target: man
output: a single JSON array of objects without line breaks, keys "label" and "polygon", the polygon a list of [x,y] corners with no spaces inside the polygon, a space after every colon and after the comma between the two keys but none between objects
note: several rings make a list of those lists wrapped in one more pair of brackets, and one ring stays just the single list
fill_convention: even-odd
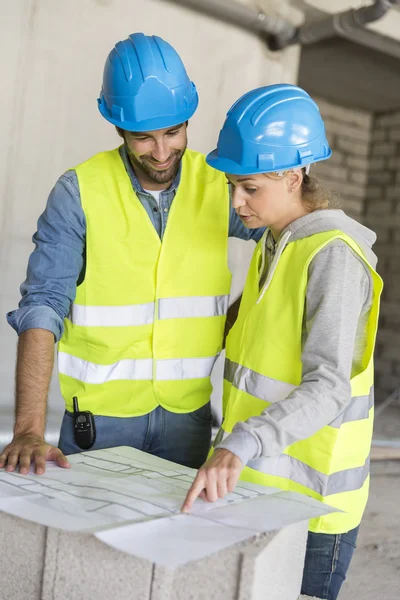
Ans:
[{"label": "man", "polygon": [[[129,445],[181,464],[199,468],[206,458],[211,437],[210,373],[222,346],[231,277],[227,263],[227,235],[258,241],[263,230],[248,232],[229,205],[229,190],[224,176],[206,165],[203,155],[187,150],[187,122],[197,109],[198,95],[176,51],[159,37],[136,33],[115,46],[106,62],[98,110],[117,130],[124,142],[119,149],[99,154],[61,176],[51,193],[34,238],[36,249],[31,255],[19,309],[8,314],[8,320],[19,335],[16,375],[16,421],[13,441],[0,454],[0,466],[12,472],[19,463],[21,473],[27,473],[33,460],[36,474],[44,473],[46,460],[54,460],[62,467],[70,466],[64,454],[78,452],[89,446],[93,449]],[[58,355],[61,390],[66,403],[58,450],[44,441],[47,394],[53,366],[53,340],[59,341]],[[81,443],[73,428],[77,420],[73,398],[77,398],[78,411],[86,411],[93,439]]]}]

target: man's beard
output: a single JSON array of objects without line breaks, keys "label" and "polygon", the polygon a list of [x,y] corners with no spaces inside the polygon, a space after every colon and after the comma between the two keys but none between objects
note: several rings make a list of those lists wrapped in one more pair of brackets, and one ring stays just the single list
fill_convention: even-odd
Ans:
[{"label": "man's beard", "polygon": [[165,170],[157,170],[153,168],[153,162],[146,157],[146,155],[141,156],[140,159],[136,158],[127,145],[126,146],[127,150],[132,166],[145,173],[149,179],[156,183],[160,184],[169,183],[174,179],[178,172],[181,160],[185,152],[187,146],[182,150],[174,150],[171,154],[168,160],[173,159],[171,166]]}]

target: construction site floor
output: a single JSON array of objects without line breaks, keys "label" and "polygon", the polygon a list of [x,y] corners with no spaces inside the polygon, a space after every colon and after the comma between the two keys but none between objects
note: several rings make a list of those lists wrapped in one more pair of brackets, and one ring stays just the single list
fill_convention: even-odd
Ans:
[{"label": "construction site floor", "polygon": [[[400,596],[400,460],[395,461],[371,462],[371,488],[369,501],[361,527],[357,546],[347,579],[342,589],[340,600],[399,600]],[[400,438],[400,406],[387,408],[381,416],[377,419],[375,427],[375,435],[380,438]]]}]

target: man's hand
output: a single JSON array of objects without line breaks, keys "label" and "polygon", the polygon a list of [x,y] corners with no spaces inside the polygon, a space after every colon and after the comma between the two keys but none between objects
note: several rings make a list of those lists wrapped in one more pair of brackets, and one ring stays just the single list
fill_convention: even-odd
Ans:
[{"label": "man's hand", "polygon": [[209,502],[214,502],[219,498],[223,498],[228,492],[232,492],[235,488],[243,467],[242,463],[236,455],[225,449],[217,449],[209,460],[200,468],[196,477],[191,487],[188,492],[181,510],[189,513],[196,498],[200,497]]},{"label": "man's hand", "polygon": [[13,472],[19,463],[20,468],[19,472],[22,474],[28,474],[32,461],[35,466],[35,473],[39,475],[45,473],[46,461],[55,461],[60,467],[67,468],[71,467],[68,460],[59,449],[46,443],[44,439],[38,436],[30,434],[23,434],[14,436],[12,441],[3,451],[0,455],[0,468],[4,467],[7,472]]}]

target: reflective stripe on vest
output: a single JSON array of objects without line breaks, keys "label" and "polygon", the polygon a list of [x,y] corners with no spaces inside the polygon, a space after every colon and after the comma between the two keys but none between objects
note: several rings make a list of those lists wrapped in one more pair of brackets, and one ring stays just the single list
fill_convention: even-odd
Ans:
[{"label": "reflective stripe on vest", "polygon": [[88,306],[76,304],[72,304],[69,318],[74,325],[86,327],[107,327],[130,326],[137,326],[151,324],[154,320],[154,302],[150,303],[125,306]]},{"label": "reflective stripe on vest", "polygon": [[[123,359],[112,365],[101,365],[87,361],[63,352],[58,352],[59,373],[89,384],[103,384],[111,381],[126,380],[153,380],[153,359]],[[155,379],[161,381],[204,378],[210,376],[212,369],[218,356],[213,357],[155,360]]]},{"label": "reflective stripe on vest", "polygon": [[[70,319],[74,325],[89,327],[136,326],[152,324],[154,320],[155,302],[122,306],[87,306],[74,303],[71,307]],[[227,313],[229,298],[228,294],[221,296],[206,296],[159,299],[158,304],[158,319],[191,318],[222,316]]]},{"label": "reflective stripe on vest", "polygon": [[[227,359],[225,365],[224,378],[234,387],[268,403],[273,403],[285,399],[297,386],[267,377]],[[339,429],[343,423],[366,419],[369,417],[369,412],[374,404],[374,398],[373,389],[372,387],[368,395],[352,397],[348,405],[343,412],[328,425]]]},{"label": "reflective stripe on vest", "polygon": [[[314,491],[322,497],[334,494],[356,490],[362,487],[369,475],[370,457],[368,456],[363,466],[342,470],[328,475],[311,467],[302,461],[286,454],[282,454],[274,458],[261,458],[252,460],[248,462],[247,466],[258,471],[265,473],[272,476],[284,477],[290,480],[306,487]],[[222,425],[213,443],[214,449],[229,435],[224,431]]]},{"label": "reflective stripe on vest", "polygon": [[249,467],[268,474],[274,476],[284,477],[315,491],[315,492],[324,497],[334,494],[352,491],[361,488],[368,476],[370,460],[369,456],[363,466],[344,470],[327,475],[314,469],[303,462],[291,456],[282,453],[278,458],[261,458],[248,462]]},{"label": "reflective stripe on vest", "polygon": [[184,318],[195,318],[221,316],[226,315],[228,309],[229,295],[222,295],[220,296],[199,296],[175,298],[165,298],[159,300],[158,317],[161,321],[163,319]]}]

